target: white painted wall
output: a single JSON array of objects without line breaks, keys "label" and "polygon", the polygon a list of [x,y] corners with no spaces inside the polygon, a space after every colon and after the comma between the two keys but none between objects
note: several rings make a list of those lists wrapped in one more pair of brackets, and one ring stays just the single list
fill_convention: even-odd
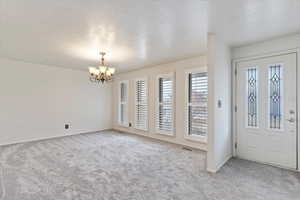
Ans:
[{"label": "white painted wall", "polygon": [[[185,111],[186,107],[185,102],[185,91],[186,87],[185,78],[185,72],[190,69],[195,69],[206,68],[206,56],[200,56],[194,58],[183,60],[176,62],[142,69],[126,73],[118,74],[114,83],[113,88],[114,102],[113,125],[114,129],[122,131],[128,132],[153,138],[187,146],[204,150],[207,150],[207,146],[206,143],[195,142],[184,138],[185,130]],[[134,89],[133,80],[137,78],[142,78],[147,76],[148,80],[148,94],[149,99],[148,104],[149,128],[146,132],[138,130],[132,127],[130,128],[123,127],[118,125],[118,109],[119,87],[118,83],[122,80],[130,80],[129,93],[129,122],[134,123]],[[166,136],[157,134],[155,130],[155,111],[156,93],[155,88],[157,76],[160,74],[171,73],[171,72],[175,73],[176,90],[175,107],[176,105],[175,124],[175,136]]]},{"label": "white painted wall", "polygon": [[[0,58],[0,145],[62,136],[70,134],[74,134],[90,132],[112,128],[111,105],[111,84],[103,85],[98,85],[90,83],[86,72],[60,68],[55,67],[10,60]],[[67,132],[64,128],[64,123],[70,123],[71,127]]]},{"label": "white painted wall", "polygon": [[265,54],[278,53],[278,52],[300,48],[300,34],[292,34],[294,35],[290,35],[270,40],[268,40],[251,44],[239,47],[236,47],[232,49],[232,58],[236,59],[239,58],[245,58],[255,56],[260,56]]},{"label": "white painted wall", "polygon": [[[232,50],[232,56],[234,60],[234,62],[243,59],[250,59],[257,58],[274,55],[278,55],[292,52],[297,53],[297,60],[299,61],[300,59],[300,34],[294,34],[286,36],[270,40],[259,42],[252,44],[234,48]],[[297,64],[297,85],[299,85],[300,83],[300,74],[299,63],[298,61]],[[300,137],[298,136],[298,166],[300,165]],[[298,87],[298,104],[299,106],[300,104],[300,100],[299,96],[300,92],[300,87]],[[300,119],[300,107],[298,106],[298,119]],[[300,120],[298,120],[298,127],[300,127]],[[300,172],[300,167],[298,167],[298,169]],[[298,130],[298,135],[299,135],[300,134]]]},{"label": "white painted wall", "polygon": [[[219,38],[218,38],[213,34],[209,34],[208,39],[208,66],[209,88],[209,107],[208,111],[209,115],[208,147],[207,162],[207,170],[211,172],[217,172],[232,156],[232,143],[231,120],[231,61],[230,48]],[[218,101],[221,101],[221,107],[218,106]]]}]

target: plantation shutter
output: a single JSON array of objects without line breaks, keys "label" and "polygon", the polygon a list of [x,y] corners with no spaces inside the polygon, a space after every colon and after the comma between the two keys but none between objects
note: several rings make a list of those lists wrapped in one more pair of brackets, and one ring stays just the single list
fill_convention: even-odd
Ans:
[{"label": "plantation shutter", "polygon": [[207,134],[208,120],[208,104],[207,106],[208,98],[208,79],[206,71],[201,73],[190,73],[188,78],[189,82],[189,86],[188,107],[188,134],[194,136],[206,136]]},{"label": "plantation shutter", "polygon": [[128,126],[128,82],[121,82],[120,85],[120,94],[119,111],[119,124],[121,125]]},{"label": "plantation shutter", "polygon": [[162,77],[158,78],[159,89],[158,114],[158,119],[157,126],[158,132],[163,133],[171,134],[173,130],[173,81],[172,77]]},{"label": "plantation shutter", "polygon": [[147,130],[148,122],[147,124],[148,118],[148,112],[147,93],[147,84],[146,80],[138,80],[135,82],[136,92],[136,102],[135,107],[136,105],[135,112],[136,110],[135,117],[135,128],[143,130]]}]

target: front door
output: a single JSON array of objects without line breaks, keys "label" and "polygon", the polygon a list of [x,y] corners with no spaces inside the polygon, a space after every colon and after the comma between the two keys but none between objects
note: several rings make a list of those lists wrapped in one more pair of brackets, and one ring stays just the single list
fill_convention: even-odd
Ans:
[{"label": "front door", "polygon": [[297,169],[297,125],[296,82],[296,53],[289,54],[258,59],[248,61],[244,61],[237,63],[236,91],[237,111],[236,115],[237,127],[237,156],[244,159],[275,165],[286,168]]}]

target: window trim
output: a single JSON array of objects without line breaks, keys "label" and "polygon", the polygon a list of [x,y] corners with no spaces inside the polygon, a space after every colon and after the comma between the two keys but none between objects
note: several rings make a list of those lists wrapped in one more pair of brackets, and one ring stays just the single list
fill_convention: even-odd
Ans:
[{"label": "window trim", "polygon": [[[121,126],[125,127],[129,127],[129,119],[128,121],[129,117],[129,80],[121,80],[123,81],[119,81],[118,86],[118,124]],[[127,111],[126,115],[127,120],[126,121],[122,123],[120,119],[121,117],[121,103],[122,105],[121,96],[121,84],[126,84],[127,88],[126,86],[126,103],[122,103],[125,104],[127,107]]]},{"label": "window trim", "polygon": [[[141,77],[143,78],[138,78],[134,79],[134,128],[137,130],[148,131],[149,127],[149,98],[148,93],[149,95],[148,88],[148,78],[146,77]],[[145,81],[145,89],[146,95],[147,109],[147,113],[146,118],[147,116],[145,128],[143,128],[137,127],[137,108],[136,110],[137,104],[137,100],[136,95],[137,89],[136,85],[137,81]]]},{"label": "window trim", "polygon": [[[156,96],[155,105],[155,129],[157,134],[169,136],[175,136],[175,108],[176,110],[175,101],[175,97],[176,93],[175,86],[176,82],[175,81],[175,73],[173,72],[169,73],[166,73],[157,75],[156,80],[155,78],[156,84],[155,82],[156,88],[156,93],[155,91]],[[159,106],[160,104],[159,100],[160,90],[159,79],[161,78],[171,78],[172,82],[172,130],[170,131],[164,131],[159,129]]]},{"label": "window trim", "polygon": [[[201,68],[196,68],[190,69],[185,71],[185,129],[184,138],[187,140],[195,141],[196,142],[207,143],[208,137],[208,135],[205,136],[201,136],[189,135],[189,74],[194,73],[202,73],[206,72],[207,74],[207,67],[199,67]],[[208,134],[208,132],[206,133]]]}]

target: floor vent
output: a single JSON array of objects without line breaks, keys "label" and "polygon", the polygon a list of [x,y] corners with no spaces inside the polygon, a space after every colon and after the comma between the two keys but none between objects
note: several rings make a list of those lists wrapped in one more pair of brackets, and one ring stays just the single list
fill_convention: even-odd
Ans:
[{"label": "floor vent", "polygon": [[191,151],[193,150],[187,147],[182,147],[183,150]]}]

